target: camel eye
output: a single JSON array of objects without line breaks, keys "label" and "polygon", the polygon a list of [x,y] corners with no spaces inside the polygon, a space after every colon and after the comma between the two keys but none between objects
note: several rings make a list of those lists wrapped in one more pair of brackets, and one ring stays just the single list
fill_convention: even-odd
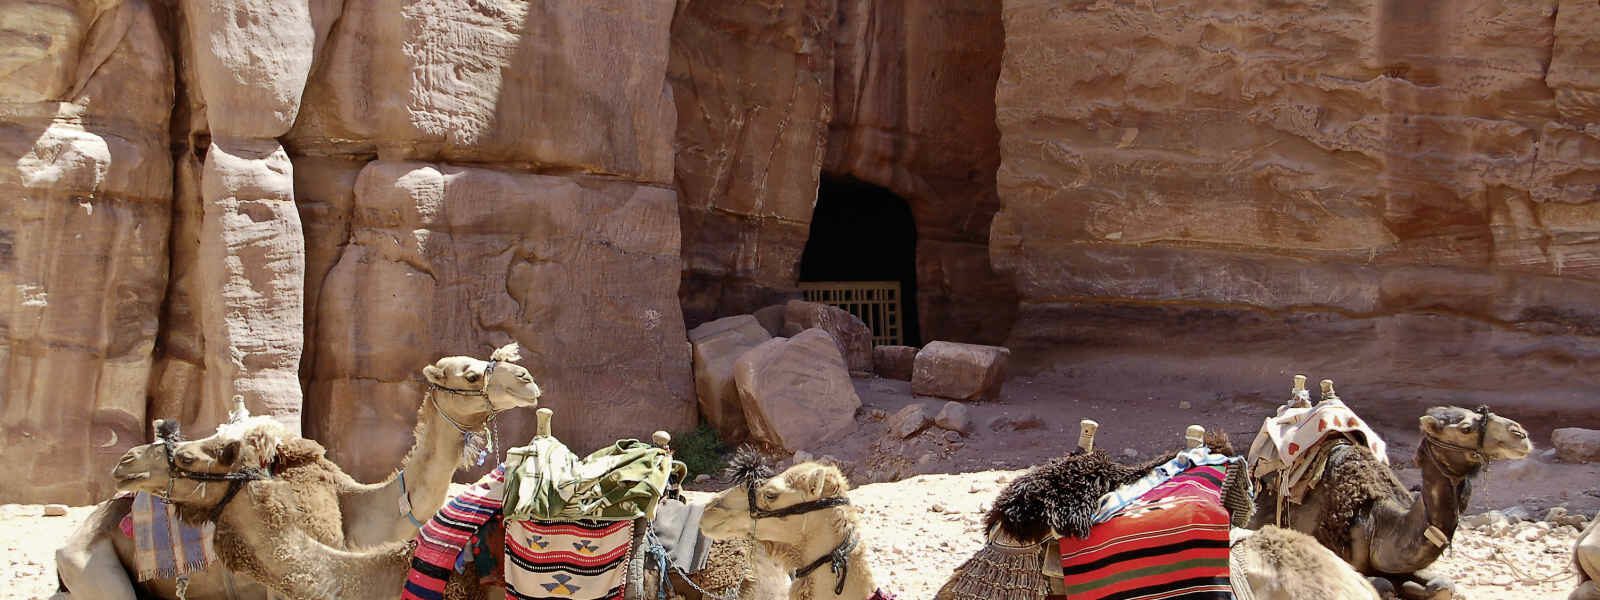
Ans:
[{"label": "camel eye", "polygon": [[778,499],[779,494],[775,491],[770,490],[763,493],[764,498],[769,501]]},{"label": "camel eye", "polygon": [[177,462],[186,467],[191,465],[195,462],[195,458],[192,456],[183,454],[176,457]]},{"label": "camel eye", "polygon": [[465,380],[470,383],[474,383],[478,381],[480,377],[478,373],[472,371],[468,371],[463,374]]}]

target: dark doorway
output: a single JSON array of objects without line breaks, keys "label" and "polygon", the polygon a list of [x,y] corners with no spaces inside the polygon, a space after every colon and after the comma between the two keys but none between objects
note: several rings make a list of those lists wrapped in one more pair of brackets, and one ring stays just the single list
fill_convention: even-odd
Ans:
[{"label": "dark doorway", "polygon": [[916,346],[921,344],[916,295],[915,250],[918,237],[909,204],[886,189],[850,179],[824,177],[820,183],[809,236],[800,263],[799,278],[800,282],[898,281],[901,289],[901,316],[904,344]]}]

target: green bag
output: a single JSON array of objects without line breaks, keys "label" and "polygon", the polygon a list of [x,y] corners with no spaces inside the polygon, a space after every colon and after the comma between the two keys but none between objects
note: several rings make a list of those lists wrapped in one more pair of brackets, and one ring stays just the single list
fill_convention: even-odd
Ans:
[{"label": "green bag", "polygon": [[687,471],[683,463],[674,461],[665,450],[637,440],[621,440],[580,459],[553,437],[537,437],[530,445],[509,450],[506,465],[506,496],[503,511],[506,520],[572,521],[579,520],[612,521],[652,518],[672,474],[682,475]]}]

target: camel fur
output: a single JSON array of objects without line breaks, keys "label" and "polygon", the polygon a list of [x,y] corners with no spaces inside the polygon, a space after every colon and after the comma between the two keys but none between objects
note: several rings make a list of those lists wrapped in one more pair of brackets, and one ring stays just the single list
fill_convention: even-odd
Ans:
[{"label": "camel fur", "polygon": [[[516,343],[497,348],[488,360],[500,361],[495,370],[486,376],[488,361],[465,356],[444,357],[423,369],[424,381],[441,389],[424,395],[413,433],[413,444],[402,462],[403,483],[398,471],[378,483],[362,484],[347,476],[333,480],[339,500],[336,510],[309,514],[314,529],[340,528],[340,537],[316,536],[317,540],[338,546],[359,547],[408,539],[416,533],[415,524],[397,508],[401,493],[409,498],[415,520],[425,522],[443,505],[453,474],[462,463],[463,436],[454,423],[471,428],[484,428],[493,411],[536,405],[541,391],[526,368],[513,363],[521,358]],[[133,563],[133,541],[120,533],[118,525],[132,504],[127,500],[113,500],[102,503],[57,552],[58,573],[66,588],[97,599],[133,600],[138,592],[158,598],[176,598],[176,582],[170,578],[135,583],[130,567]],[[213,568],[191,574],[187,597],[192,600],[224,599],[230,586],[245,595],[259,595],[260,587],[247,579],[235,578],[224,569]],[[235,421],[247,416],[240,397],[231,413]],[[482,388],[489,396],[455,394],[448,389],[474,390]],[[219,434],[237,439],[239,431],[224,431],[230,424],[219,426]]]}]

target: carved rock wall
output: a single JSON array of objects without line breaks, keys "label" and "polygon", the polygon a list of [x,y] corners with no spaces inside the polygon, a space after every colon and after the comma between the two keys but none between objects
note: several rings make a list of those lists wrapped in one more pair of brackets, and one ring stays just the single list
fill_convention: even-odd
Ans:
[{"label": "carved rock wall", "polygon": [[1009,345],[1037,365],[1064,349],[1172,353],[1203,348],[1256,357],[1263,375],[1324,365],[1370,382],[1404,375],[1415,388],[1383,393],[1437,395],[1417,388],[1468,390],[1501,399],[1548,400],[1547,407],[1574,406],[1580,394],[1546,395],[1549,389],[1592,390],[1600,290],[1600,130],[1596,130],[1596,6],[1580,2],[1414,2],[1171,4],[1156,10],[1131,4],[1008,0],[1005,4],[1006,51],[996,98],[1003,159],[998,180],[1003,207],[991,228],[994,263],[1013,275],[1023,302]]},{"label": "carved rock wall", "polygon": [[999,205],[993,181],[1000,154],[992,107],[1003,41],[998,2],[810,0],[768,6],[737,2],[695,1],[682,8],[674,21],[670,75],[678,105],[677,172],[685,234],[684,308],[691,324],[780,302],[794,287],[821,175],[851,177],[888,189],[908,202],[916,222],[918,299],[925,338],[999,341],[1007,334],[1016,301],[1011,282],[988,267],[988,223]]},{"label": "carved rock wall", "polygon": [[24,1],[0,5],[0,39],[29,41],[8,45],[0,61],[0,208],[0,456],[0,503],[44,499],[80,503],[101,497],[111,490],[105,474],[127,448],[143,442],[147,422],[145,388],[149,377],[167,275],[168,220],[172,195],[167,130],[172,100],[173,63],[162,49],[164,35],[158,15],[145,3],[75,5],[60,2]]}]

